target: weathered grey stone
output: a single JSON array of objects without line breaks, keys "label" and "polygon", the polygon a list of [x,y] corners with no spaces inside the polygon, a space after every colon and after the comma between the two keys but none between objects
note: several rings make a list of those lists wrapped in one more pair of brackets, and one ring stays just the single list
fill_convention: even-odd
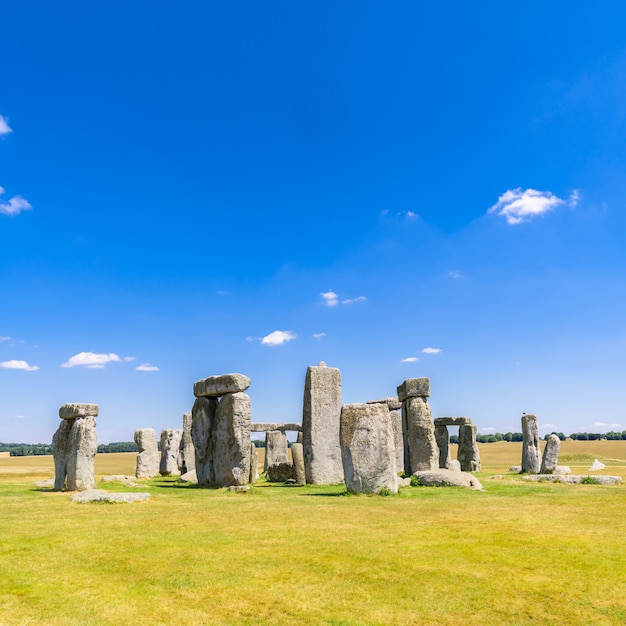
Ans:
[{"label": "weathered grey stone", "polygon": [[94,462],[97,449],[96,420],[93,416],[75,418],[72,424],[68,439],[67,474],[67,490],[72,491],[84,491],[94,489],[95,485],[95,471]]},{"label": "weathered grey stone", "polygon": [[49,478],[51,479],[47,479],[36,481],[34,482],[34,486],[40,489],[54,489],[55,479],[53,478]]},{"label": "weathered grey stone", "polygon": [[620,476],[595,476],[573,475],[543,474],[535,474],[533,475],[528,475],[523,477],[524,480],[540,482],[552,482],[576,484],[586,483],[603,485],[620,484],[624,481]]},{"label": "weathered grey stone", "polygon": [[69,452],[69,435],[74,421],[62,420],[57,430],[54,434],[52,440],[52,451],[55,469],[54,490],[59,491],[63,490],[66,483],[68,458]]},{"label": "weathered grey stone", "polygon": [[301,485],[306,485],[306,479],[303,446],[301,443],[293,443],[291,446],[292,460],[296,484]]},{"label": "weathered grey stone", "polygon": [[227,487],[227,491],[230,492],[246,492],[250,490],[250,485],[246,484],[247,485],[232,485]]},{"label": "weathered grey stone", "polygon": [[264,471],[265,473],[270,466],[288,462],[288,442],[285,433],[279,430],[275,430],[271,431],[266,431],[265,446]]},{"label": "weathered grey stone", "polygon": [[538,474],[541,462],[541,456],[539,436],[536,416],[532,414],[522,415],[522,433],[523,437],[522,454],[522,473]]},{"label": "weathered grey stone", "polygon": [[297,435],[297,439],[296,442],[302,444],[303,442],[303,432],[301,431],[299,431]]},{"label": "weathered grey stone", "polygon": [[555,474],[557,465],[560,446],[560,439],[556,434],[552,434],[547,438],[542,459],[541,467],[539,473],[544,474]]},{"label": "weathered grey stone", "polygon": [[462,471],[471,472],[475,472],[480,471],[481,467],[480,454],[476,439],[477,426],[472,423],[459,426],[459,437],[458,458]]},{"label": "weathered grey stone", "polygon": [[394,442],[396,465],[396,472],[401,473],[405,472],[404,465],[404,442],[402,422],[402,413],[396,410],[390,410],[390,416],[394,438]]},{"label": "weathered grey stone", "polygon": [[397,411],[401,410],[402,403],[396,395],[392,397],[384,398],[376,400],[367,401],[367,404],[386,404],[390,411]]},{"label": "weathered grey stone", "polygon": [[197,397],[220,397],[232,393],[244,392],[250,385],[250,380],[246,375],[235,373],[213,376],[199,380],[194,385],[194,395]]},{"label": "weathered grey stone", "polygon": [[229,393],[221,398],[215,413],[215,422],[212,435],[214,456],[213,461],[213,468],[215,476],[215,485],[219,487],[248,484],[250,473],[250,440],[251,410],[249,397],[243,393]]},{"label": "weathered grey stone", "polygon": [[118,483],[123,484],[127,486],[133,487],[137,486],[134,476],[122,475],[110,475],[108,476],[104,476],[99,480],[104,483]]},{"label": "weathered grey stone", "polygon": [[438,424],[436,419],[434,423],[435,427],[435,437],[439,451],[439,468],[449,469],[451,460],[449,433],[447,425]]},{"label": "weathered grey stone", "polygon": [[605,464],[601,462],[597,459],[595,459],[591,466],[590,465],[589,471],[598,471],[606,468]]},{"label": "weathered grey stone", "polygon": [[449,465],[448,469],[451,471],[460,472],[462,471],[460,462],[456,459],[452,459],[449,464]]},{"label": "weathered grey stone", "polygon": [[178,459],[179,455],[181,438],[183,433],[183,429],[164,429],[161,433],[160,441],[161,455],[159,471],[162,476],[176,475],[180,474]]},{"label": "weathered grey stone", "polygon": [[407,398],[415,397],[426,398],[430,396],[430,379],[425,377],[423,378],[415,378],[407,379],[397,388],[398,400],[403,403]]},{"label": "weathered grey stone", "polygon": [[192,427],[191,434],[195,452],[195,462],[198,485],[203,486],[212,486],[215,482],[215,477],[213,463],[213,443],[211,435],[213,430],[218,403],[217,398],[197,398],[192,408]]},{"label": "weathered grey stone", "polygon": [[251,441],[250,454],[250,474],[249,483],[253,484],[257,481],[259,476],[258,471],[258,451],[255,445]]},{"label": "weathered grey stone", "polygon": [[520,466],[511,466],[508,471],[515,474],[520,474],[522,471],[522,467]]},{"label": "weathered grey stone", "polygon": [[99,407],[97,404],[85,403],[69,403],[60,407],[59,412],[59,417],[62,419],[73,419],[85,417],[97,417],[99,411]]},{"label": "weathered grey stone", "polygon": [[180,476],[179,481],[183,483],[191,483],[195,484],[198,482],[197,477],[196,471],[195,470],[191,470],[191,471],[185,473]]},{"label": "weathered grey stone", "polygon": [[411,478],[410,477],[402,478],[399,476],[397,476],[397,483],[398,487],[405,487],[410,486],[411,482]]},{"label": "weathered grey stone", "polygon": [[465,417],[438,417],[434,419],[434,423],[435,427],[440,426],[459,426],[469,424],[473,423],[472,422],[471,418]]},{"label": "weathered grey stone", "polygon": [[417,471],[436,470],[439,466],[439,451],[435,437],[434,426],[431,416],[431,409],[424,397],[408,397],[403,403],[403,430],[405,434],[405,447],[408,443],[408,461],[405,453],[405,472],[410,473]]},{"label": "weathered grey stone", "polygon": [[253,422],[251,425],[251,432],[265,432],[274,430],[287,431],[302,432],[302,425],[297,423],[267,423]]},{"label": "weathered grey stone", "polygon": [[446,486],[452,486],[469,487],[476,490],[482,490],[483,488],[479,480],[471,474],[466,472],[459,472],[448,470],[442,468],[432,471],[417,471],[412,475],[418,478],[420,486],[435,486],[439,487]]},{"label": "weathered grey stone", "polygon": [[341,408],[342,410],[341,380],[340,371],[335,368],[329,368],[324,364],[308,367],[306,374],[303,405],[303,442],[306,478],[308,484],[334,484],[342,482],[344,477],[339,439]]},{"label": "weathered grey stone", "polygon": [[340,440],[346,488],[349,492],[360,493],[378,493],[384,489],[396,494],[398,489],[395,459],[395,447],[390,412],[386,406],[379,404],[348,404],[343,406],[341,413]]},{"label": "weathered grey stone", "polygon": [[114,493],[103,490],[93,489],[92,490],[84,491],[71,497],[71,501],[75,503],[103,502],[118,503],[127,503],[150,500],[151,494],[146,492],[122,493]]},{"label": "weathered grey stone", "polygon": [[159,474],[159,456],[157,440],[155,431],[151,428],[137,429],[134,434],[134,439],[138,447],[138,451],[136,463],[136,478],[153,478]]},{"label": "weathered grey stone", "polygon": [[555,474],[563,475],[567,475],[572,473],[571,467],[567,466],[557,466],[555,469]]},{"label": "weathered grey stone", "polygon": [[192,424],[192,416],[191,412],[188,412],[183,415],[183,429],[179,453],[179,471],[182,474],[195,470],[195,451],[191,434]]},{"label": "weathered grey stone", "polygon": [[295,474],[293,464],[286,460],[285,462],[275,463],[269,466],[266,471],[266,477],[271,482],[279,482],[283,483],[291,479],[295,479]]}]

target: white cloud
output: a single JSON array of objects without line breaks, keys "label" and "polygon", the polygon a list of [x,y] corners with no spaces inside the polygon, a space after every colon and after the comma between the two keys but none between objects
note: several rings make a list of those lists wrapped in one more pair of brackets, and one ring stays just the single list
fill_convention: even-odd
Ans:
[{"label": "white cloud", "polygon": [[409,219],[415,219],[419,217],[419,215],[418,214],[410,210],[406,212],[406,217]]},{"label": "white cloud", "polygon": [[14,415],[13,418],[16,419],[25,419],[25,416],[23,415]]},{"label": "white cloud", "polygon": [[160,368],[156,366],[152,365],[148,363],[145,363],[140,365],[135,368],[137,371],[152,372],[156,371],[160,371]]},{"label": "white cloud", "polygon": [[568,205],[574,209],[577,205],[578,201],[580,197],[579,191],[575,189],[571,193],[568,201]]},{"label": "white cloud", "polygon": [[429,354],[438,354],[442,352],[442,350],[438,348],[427,347],[423,349],[422,348],[422,353]]},{"label": "white cloud", "polygon": [[611,426],[609,427],[614,428],[623,428],[623,425],[618,423],[613,423],[609,425]]},{"label": "white cloud", "polygon": [[453,279],[463,279],[467,277],[461,272],[456,270],[451,270],[449,271],[448,272],[448,276]]},{"label": "white cloud", "polygon": [[11,337],[9,336],[0,336],[0,341],[10,341],[11,339]]},{"label": "white cloud", "polygon": [[276,330],[261,339],[261,345],[274,346],[281,345],[285,343],[293,340],[297,338],[297,335],[292,331],[284,331]]},{"label": "white cloud", "polygon": [[324,305],[331,307],[338,305],[338,295],[330,289],[329,291],[321,293],[322,301]]},{"label": "white cloud", "polygon": [[417,357],[408,357],[403,359],[399,362],[404,363],[410,363],[415,362],[419,360]]},{"label": "white cloud", "polygon": [[322,332],[320,333],[314,333],[312,336],[316,339],[321,339],[326,336],[326,333]]},{"label": "white cloud", "polygon": [[[507,191],[498,198],[498,202],[487,210],[489,215],[493,213],[506,218],[507,223],[513,225],[525,222],[536,216],[545,214],[565,202],[547,190],[546,192],[530,189],[523,190],[519,188]],[[571,198],[578,199],[578,195],[575,191]]]},{"label": "white cloud", "polygon": [[351,304],[353,303],[366,301],[368,299],[364,296],[358,296],[358,297],[350,299],[345,299],[340,302],[343,304]]},{"label": "white cloud", "polygon": [[[11,216],[19,214],[23,211],[32,209],[32,205],[30,203],[20,196],[15,196],[6,201],[0,201],[0,214],[11,215]],[[6,191],[0,186],[0,196]]]},{"label": "white cloud", "polygon": [[7,369],[14,369],[26,371],[36,371],[40,369],[39,366],[33,365],[34,366],[29,365],[26,361],[20,360],[8,360],[10,361],[1,362],[0,367]]},{"label": "white cloud", "polygon": [[8,134],[12,132],[12,129],[9,127],[7,119],[4,116],[0,115],[0,136]]},{"label": "white cloud", "polygon": [[118,355],[114,353],[104,353],[82,352],[69,358],[67,362],[63,363],[60,367],[68,368],[82,366],[92,369],[103,369],[106,364],[114,362],[128,362],[134,360],[134,357],[126,357],[122,358]]}]

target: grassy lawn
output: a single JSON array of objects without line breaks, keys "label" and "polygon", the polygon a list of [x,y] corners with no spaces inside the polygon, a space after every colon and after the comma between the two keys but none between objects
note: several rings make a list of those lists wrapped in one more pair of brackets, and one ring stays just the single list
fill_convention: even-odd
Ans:
[{"label": "grassy lawn", "polygon": [[[53,475],[52,457],[0,457],[0,564],[0,624],[332,624],[597,625],[626,623],[626,485],[607,486],[530,483],[505,473],[509,466],[520,464],[521,443],[481,444],[483,493],[460,489],[404,488],[398,496],[349,496],[343,487],[286,487],[260,483],[246,494],[181,485],[174,478],[148,481],[138,489],[153,494],[149,503],[72,505],[68,494],[37,490],[32,481]],[[626,476],[626,441],[577,442],[567,441],[562,444],[560,464],[569,464],[575,473],[585,473],[595,457],[608,465],[601,473]],[[97,455],[96,474],[134,474],[135,454]],[[105,484],[107,490],[129,491],[120,485]]]}]

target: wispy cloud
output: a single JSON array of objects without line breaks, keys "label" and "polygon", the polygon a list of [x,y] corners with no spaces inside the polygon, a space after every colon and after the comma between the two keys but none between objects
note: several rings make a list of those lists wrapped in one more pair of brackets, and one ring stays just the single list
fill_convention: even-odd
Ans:
[{"label": "wispy cloud", "polygon": [[[22,197],[18,195],[11,198],[7,201],[0,200],[0,214],[15,216],[23,211],[32,209],[32,205]],[[4,194],[4,188],[0,187],[0,195]]]},{"label": "wispy cloud", "polygon": [[322,303],[327,306],[332,307],[336,306],[339,303],[338,296],[334,291],[330,290],[320,294],[322,298]]},{"label": "wispy cloud", "polygon": [[107,364],[117,362],[126,362],[133,361],[136,357],[121,357],[114,353],[107,353],[81,352],[71,357],[64,363],[60,366],[65,368],[80,367],[84,367],[92,369],[103,369]]},{"label": "wispy cloud", "polygon": [[345,299],[341,301],[341,304],[349,304],[366,301],[368,299],[364,296],[357,296],[359,297]]},{"label": "wispy cloud", "polygon": [[278,346],[293,340],[297,338],[297,334],[292,331],[288,330],[286,331],[276,330],[261,339],[261,344],[269,346]]},{"label": "wispy cloud", "polygon": [[4,116],[0,115],[0,136],[8,134],[12,132],[12,129],[9,127],[7,119]]},{"label": "wispy cloud", "polygon": [[420,216],[416,213],[410,210],[405,214],[408,219],[415,219],[419,217]]},{"label": "wispy cloud", "polygon": [[0,341],[10,341],[12,338],[9,336],[0,336]]},{"label": "wispy cloud", "polygon": [[16,419],[25,419],[25,416],[23,415],[14,415],[13,418]]},{"label": "wispy cloud", "polygon": [[31,365],[25,361],[21,360],[8,360],[10,361],[1,362],[0,367],[6,369],[13,369],[27,371],[36,371],[40,369],[39,366]]},{"label": "wispy cloud", "polygon": [[315,333],[312,335],[314,338],[319,340],[326,336],[326,333],[322,332],[320,333]]},{"label": "wispy cloud", "polygon": [[457,270],[451,270],[446,274],[451,278],[457,280],[465,279],[466,277],[463,273]]},{"label": "wispy cloud", "polygon": [[408,357],[403,359],[399,362],[404,363],[411,363],[415,362],[419,360],[418,357]]},{"label": "wispy cloud", "polygon": [[575,189],[576,190],[573,190],[569,197],[568,201],[568,205],[573,208],[575,208],[580,198],[580,196],[579,191]]},{"label": "wispy cloud", "polygon": [[427,348],[423,348],[421,352],[427,354],[438,354],[442,352],[441,348],[425,347]]},{"label": "wispy cloud", "polygon": [[[547,213],[566,202],[548,191],[540,191],[532,189],[523,190],[520,188],[512,189],[507,191],[499,197],[497,203],[488,209],[488,214],[495,214],[499,216],[505,217],[508,224],[515,225],[528,221],[532,218]],[[570,197],[570,206],[574,206],[578,199],[578,193],[576,190]]]},{"label": "wispy cloud", "polygon": [[160,371],[160,368],[154,365],[152,365],[148,363],[143,363],[135,368],[137,371],[150,372]]}]

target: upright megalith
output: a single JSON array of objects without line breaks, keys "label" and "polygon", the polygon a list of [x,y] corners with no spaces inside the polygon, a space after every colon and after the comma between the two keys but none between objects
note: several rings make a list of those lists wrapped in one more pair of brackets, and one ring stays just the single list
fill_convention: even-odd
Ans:
[{"label": "upright megalith", "polygon": [[183,426],[179,452],[179,463],[181,475],[186,474],[188,472],[195,471],[195,451],[191,434],[192,422],[192,416],[191,412],[188,412],[183,415]]},{"label": "upright megalith", "polygon": [[156,432],[151,428],[137,429],[134,434],[134,440],[138,447],[138,451],[136,463],[136,470],[135,474],[136,478],[153,478],[159,474],[159,456]]},{"label": "upright megalith", "polygon": [[469,472],[478,472],[481,468],[480,454],[476,438],[477,428],[475,424],[470,423],[468,424],[463,424],[459,426],[459,437],[458,458],[462,471]]},{"label": "upright megalith", "polygon": [[250,481],[251,444],[250,440],[251,424],[250,398],[243,392],[250,386],[250,379],[242,374],[228,374],[220,376],[214,376],[198,381],[194,385],[195,402],[192,409],[191,435],[195,451],[196,474],[199,486],[222,487],[245,485]]},{"label": "upright megalith", "polygon": [[541,474],[555,474],[557,470],[558,457],[560,448],[560,438],[555,433],[548,436],[542,459],[540,471]]},{"label": "upright megalith", "polygon": [[250,447],[250,472],[249,483],[254,484],[257,480],[259,476],[258,471],[258,452],[257,448],[253,442],[251,442]]},{"label": "upright megalith", "polygon": [[159,471],[162,476],[176,475],[180,475],[179,460],[180,444],[182,437],[183,429],[164,429],[161,433],[160,441],[161,455]]},{"label": "upright megalith", "polygon": [[306,478],[304,458],[303,445],[300,443],[293,443],[291,447],[293,468],[296,482],[299,485],[306,485]]},{"label": "upright megalith", "polygon": [[402,403],[402,420],[405,451],[404,458],[404,472],[410,474],[419,471],[435,470],[439,468],[439,450],[435,436],[435,431],[430,407],[427,400],[430,394],[430,385],[429,378],[406,379],[398,388],[398,398]]},{"label": "upright megalith", "polygon": [[94,461],[97,450],[96,417],[99,411],[99,406],[95,404],[69,403],[59,408],[59,416],[63,420],[53,437],[53,455],[55,466],[55,490],[61,490],[65,486],[70,491],[85,491],[95,488],[95,474]]},{"label": "upright megalith", "polygon": [[435,419],[435,437],[439,450],[439,469],[449,469],[451,461],[450,444],[450,438],[448,429],[446,425],[437,423],[437,419]]},{"label": "upright megalith", "polygon": [[392,423],[394,438],[394,445],[396,453],[396,466],[397,472],[404,472],[404,442],[401,411],[402,405],[397,396],[368,401],[367,404],[385,404],[389,410]]},{"label": "upright megalith", "polygon": [[267,472],[269,467],[271,466],[288,462],[288,442],[284,431],[278,430],[266,431],[265,446],[264,472]]},{"label": "upright megalith", "polygon": [[522,417],[522,434],[523,438],[522,451],[522,473],[526,473],[535,474],[539,473],[541,462],[541,457],[540,444],[537,421],[537,417],[532,414],[524,414]]},{"label": "upright megalith", "polygon": [[389,410],[383,404],[348,404],[343,406],[341,413],[340,441],[346,488],[353,493],[380,493],[383,489],[395,493],[398,491],[393,429]]},{"label": "upright megalith", "polygon": [[302,440],[305,464],[306,480],[308,484],[335,484],[344,481],[344,474],[340,444],[340,422],[342,406],[341,377],[339,369],[327,367],[322,361],[318,366],[309,366],[306,373],[303,406],[303,417],[302,421],[303,435]]}]

